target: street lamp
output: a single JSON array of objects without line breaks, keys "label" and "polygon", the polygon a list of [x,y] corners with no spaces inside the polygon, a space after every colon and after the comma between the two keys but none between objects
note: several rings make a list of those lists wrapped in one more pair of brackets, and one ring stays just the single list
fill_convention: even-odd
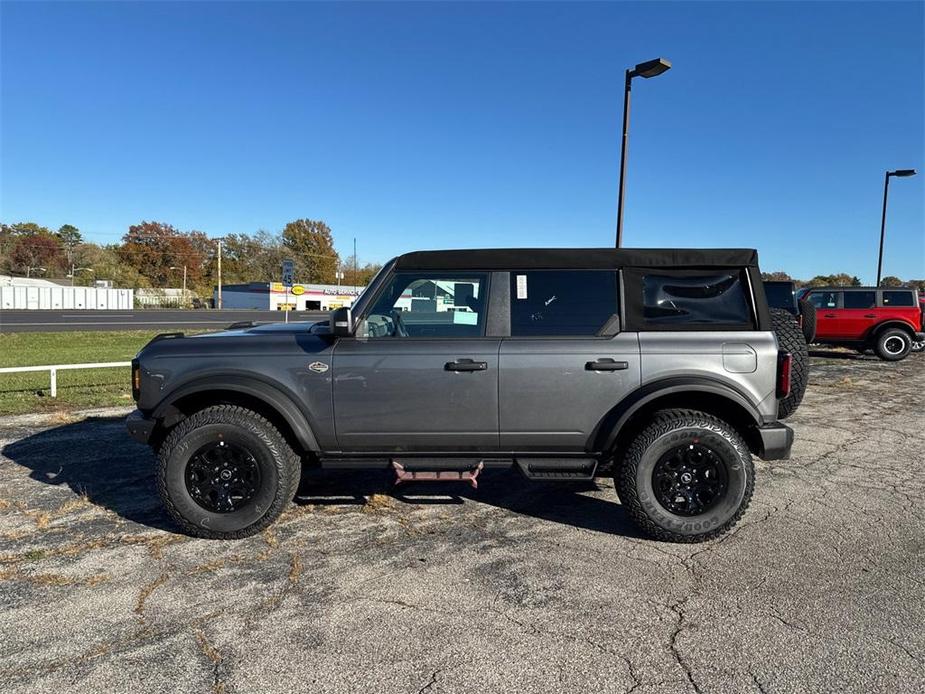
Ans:
[{"label": "street lamp", "polygon": [[625,188],[625,172],[627,152],[629,120],[631,85],[631,80],[635,77],[641,77],[648,79],[662,74],[671,68],[671,62],[663,58],[659,58],[636,65],[632,70],[626,70],[624,100],[622,142],[618,202],[618,209],[616,239],[616,248],[622,247],[623,212]]},{"label": "street lamp", "polygon": [[91,267],[75,267],[72,263],[71,267],[71,271],[68,276],[71,281],[71,286],[74,286],[74,281],[75,273],[79,271],[85,271],[94,272],[94,269]]},{"label": "street lamp", "polygon": [[917,173],[915,169],[901,169],[903,170],[887,171],[885,176],[882,215],[879,252],[877,276],[876,286],[880,287],[881,278],[886,217],[887,208],[888,190],[890,177],[909,177],[913,176]]}]

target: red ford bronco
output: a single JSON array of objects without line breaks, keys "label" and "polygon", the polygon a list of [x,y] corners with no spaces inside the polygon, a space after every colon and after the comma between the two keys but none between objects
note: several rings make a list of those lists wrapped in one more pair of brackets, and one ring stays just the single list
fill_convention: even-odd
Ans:
[{"label": "red ford bronco", "polygon": [[923,318],[917,290],[904,288],[838,287],[816,287],[803,290],[801,298],[806,300],[816,308],[816,334],[813,342],[851,347],[863,352],[871,348],[883,360],[896,361],[906,358],[914,344],[924,341]]}]

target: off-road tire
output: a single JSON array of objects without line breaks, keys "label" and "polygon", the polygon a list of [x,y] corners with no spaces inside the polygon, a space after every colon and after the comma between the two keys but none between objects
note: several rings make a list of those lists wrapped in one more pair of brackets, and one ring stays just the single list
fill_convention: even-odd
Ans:
[{"label": "off-road tire", "polygon": [[[702,542],[722,535],[735,525],[748,507],[753,493],[754,471],[751,455],[741,436],[727,423],[709,414],[691,410],[675,409],[656,412],[650,424],[638,434],[629,447],[615,476],[617,492],[623,506],[634,522],[648,535],[657,540],[682,543]],[[700,515],[692,516],[677,515],[669,511],[657,500],[652,479],[655,468],[660,458],[674,447],[683,446],[689,442],[709,446],[727,467],[728,481],[726,492],[717,506]]]},{"label": "off-road tire", "polygon": [[[228,405],[216,405],[202,410],[181,421],[167,436],[159,449],[157,475],[158,491],[170,516],[184,532],[197,537],[211,539],[239,539],[258,533],[271,524],[292,501],[300,480],[301,460],[273,424],[260,415],[243,407]],[[185,479],[187,464],[197,449],[216,440],[226,440],[244,448],[252,455],[260,469],[261,481],[256,496],[239,509],[226,513],[215,513],[199,505],[189,493]]]},{"label": "off-road tire", "polygon": [[921,341],[917,341],[913,340],[911,347],[911,352],[918,353],[925,351],[925,340]]},{"label": "off-road tire", "polygon": [[817,321],[816,309],[814,305],[805,300],[798,300],[799,312],[802,318],[802,322],[801,326],[806,344],[810,344],[815,340]]},{"label": "off-road tire", "polygon": [[770,311],[773,329],[777,337],[780,348],[791,353],[792,357],[790,394],[778,402],[778,418],[783,419],[789,416],[797,410],[803,398],[808,383],[808,348],[802,332],[794,317],[786,311],[772,308]]},{"label": "off-road tire", "polygon": [[[877,335],[874,345],[874,351],[880,359],[888,361],[899,361],[905,358],[910,353],[912,346],[912,339],[910,335],[902,329],[896,328],[888,328]],[[892,346],[898,344],[897,340],[901,340],[903,345],[899,352],[892,348]]]}]

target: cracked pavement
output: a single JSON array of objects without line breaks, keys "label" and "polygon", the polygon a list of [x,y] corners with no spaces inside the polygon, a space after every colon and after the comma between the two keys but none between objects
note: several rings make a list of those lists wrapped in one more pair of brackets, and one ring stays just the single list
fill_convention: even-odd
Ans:
[{"label": "cracked pavement", "polygon": [[758,464],[753,504],[733,532],[706,545],[674,545],[642,539],[625,516],[606,477],[591,485],[529,483],[510,472],[485,474],[477,491],[454,485],[413,485],[393,491],[387,474],[307,474],[297,502],[264,534],[238,542],[199,541],[174,533],[155,496],[150,450],[130,440],[116,416],[37,423],[24,416],[0,421],[0,689],[9,694],[40,691],[275,692],[573,692],[925,692],[925,518],[917,506],[925,493],[925,354],[892,364],[842,351],[813,351],[810,389],[800,410],[789,421],[797,433],[791,460]]}]

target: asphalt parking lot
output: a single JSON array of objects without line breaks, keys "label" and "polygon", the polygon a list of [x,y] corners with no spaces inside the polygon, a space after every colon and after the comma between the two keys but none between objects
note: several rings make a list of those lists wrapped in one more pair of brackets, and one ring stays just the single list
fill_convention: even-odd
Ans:
[{"label": "asphalt parking lot", "polygon": [[892,365],[846,352],[815,352],[808,396],[791,422],[797,434],[792,460],[759,464],[754,502],[734,532],[712,543],[683,547],[640,538],[623,514],[608,478],[586,486],[521,482],[513,473],[486,474],[479,488],[416,486],[395,497],[387,476],[308,478],[296,504],[266,533],[237,543],[195,540],[173,533],[154,496],[151,452],[127,438],[120,418],[34,420],[24,417],[0,420],[0,685],[4,692],[68,691],[145,692],[578,692],[925,692],[925,517],[919,507],[925,491],[925,354]]}]

